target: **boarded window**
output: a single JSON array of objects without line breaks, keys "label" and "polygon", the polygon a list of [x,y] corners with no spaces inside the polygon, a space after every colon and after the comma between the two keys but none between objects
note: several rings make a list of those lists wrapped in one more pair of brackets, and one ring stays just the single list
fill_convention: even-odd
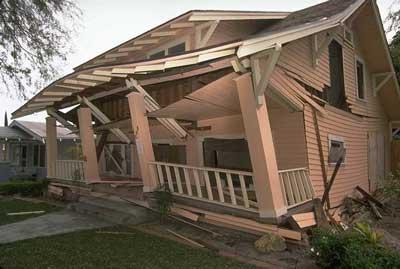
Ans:
[{"label": "boarded window", "polygon": [[[339,161],[340,157],[346,158],[345,157],[345,144],[343,139],[338,138],[334,137],[330,137],[332,138],[329,138],[329,149],[328,162],[331,164],[335,164]],[[343,162],[345,161],[343,158]]]},{"label": "boarded window", "polygon": [[329,46],[329,56],[330,76],[330,80],[331,86],[329,90],[327,95],[329,104],[340,109],[348,111],[348,107],[346,101],[344,84],[343,63],[343,56],[342,47],[337,41],[333,40]]},{"label": "boarded window", "polygon": [[363,99],[365,99],[365,90],[364,71],[364,65],[361,61],[357,60],[356,62],[356,66],[357,84],[357,88],[358,98]]}]

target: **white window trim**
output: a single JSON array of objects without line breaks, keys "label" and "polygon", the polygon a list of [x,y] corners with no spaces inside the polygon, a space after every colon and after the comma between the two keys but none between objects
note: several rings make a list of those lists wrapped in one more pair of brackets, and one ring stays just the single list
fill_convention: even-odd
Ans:
[{"label": "white window trim", "polygon": [[177,45],[181,43],[185,43],[185,50],[188,51],[190,50],[189,45],[189,36],[185,36],[180,38],[179,38],[165,44],[149,51],[146,54],[146,58],[149,59],[151,55],[153,55],[159,52],[164,51],[166,57],[168,54],[168,49]]},{"label": "white window trim", "polygon": [[[331,141],[333,141],[342,142],[345,150],[347,150],[346,143],[344,138],[340,136],[329,134],[328,135],[328,157],[331,147]],[[329,162],[329,156],[328,158],[328,163],[330,166],[334,166],[337,164],[335,163]],[[346,156],[341,164],[343,165],[345,164]]]},{"label": "white window trim", "polygon": [[[355,78],[356,94],[357,100],[361,101],[366,102],[366,67],[365,62],[360,56],[356,55],[355,56],[354,62],[355,66]],[[363,66],[363,79],[364,83],[363,88],[364,98],[360,98],[358,90],[358,79],[357,66],[357,62],[360,62]]]},{"label": "white window trim", "polygon": [[[343,37],[344,41],[348,43],[352,46],[354,46],[354,33],[350,28],[345,25],[343,25]],[[348,40],[346,37],[346,32],[349,32],[351,36],[351,40]]]}]

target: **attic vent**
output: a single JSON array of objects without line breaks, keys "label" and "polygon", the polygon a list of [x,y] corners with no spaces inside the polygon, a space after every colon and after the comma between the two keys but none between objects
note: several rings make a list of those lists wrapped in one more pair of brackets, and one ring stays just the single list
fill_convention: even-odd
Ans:
[{"label": "attic vent", "polygon": [[345,40],[349,42],[352,46],[353,44],[353,35],[352,31],[348,30],[349,29],[344,29],[344,36]]}]

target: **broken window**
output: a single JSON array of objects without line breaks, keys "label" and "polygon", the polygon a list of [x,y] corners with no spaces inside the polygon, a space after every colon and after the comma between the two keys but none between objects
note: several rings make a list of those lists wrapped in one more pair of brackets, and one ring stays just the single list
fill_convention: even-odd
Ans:
[{"label": "broken window", "polygon": [[335,164],[339,161],[340,157],[343,157],[343,164],[345,161],[345,144],[343,138],[338,137],[334,136],[329,136],[329,148],[328,163],[331,164]]},{"label": "broken window", "polygon": [[330,77],[330,82],[331,86],[327,94],[329,104],[340,109],[348,111],[348,108],[345,95],[344,79],[343,68],[343,57],[342,46],[334,39],[329,46],[329,55]]},{"label": "broken window", "polygon": [[173,46],[169,48],[168,47],[167,54],[170,55],[175,55],[185,52],[185,47],[186,49],[185,42],[184,42],[182,43],[181,43],[177,45]]},{"label": "broken window", "polygon": [[357,88],[358,98],[363,99],[365,99],[365,90],[364,69],[364,65],[360,60],[356,60],[356,70],[357,84]]}]

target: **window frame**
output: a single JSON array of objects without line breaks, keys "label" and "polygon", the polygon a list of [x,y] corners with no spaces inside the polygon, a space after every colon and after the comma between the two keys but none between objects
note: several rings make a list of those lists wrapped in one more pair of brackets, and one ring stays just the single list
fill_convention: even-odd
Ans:
[{"label": "window frame", "polygon": [[[327,157],[328,165],[331,166],[335,166],[336,164],[336,162],[329,162],[329,155],[331,148],[331,142],[333,141],[343,143],[343,148],[347,151],[346,143],[344,138],[340,136],[329,134],[328,135],[328,159]],[[346,164],[346,154],[342,163],[342,165]]]},{"label": "window frame", "polygon": [[[345,49],[344,39],[342,39],[336,35],[333,35],[331,42],[328,45],[328,58],[330,62],[329,47],[329,45],[334,41],[336,41],[341,47],[342,57],[341,55],[342,60],[342,64],[341,66],[343,77],[343,89],[345,100],[347,96],[346,90],[347,84],[346,86],[345,71],[345,58],[344,47]],[[329,103],[329,96],[328,99],[327,103],[332,106],[344,111],[348,111],[337,107]],[[330,76],[330,88],[332,88],[332,80]],[[329,68],[329,72],[331,72],[330,67]],[[347,105],[348,107],[348,105],[347,101],[345,101]]]},{"label": "window frame", "polygon": [[[357,100],[365,102],[366,100],[366,68],[365,61],[360,57],[361,56],[355,55],[355,76],[356,94]],[[358,62],[362,64],[363,70],[363,90],[362,88],[363,93],[363,97],[362,99],[359,95],[358,75],[358,71],[357,67]]]},{"label": "window frame", "polygon": [[164,51],[164,57],[169,56],[168,51],[168,49],[183,43],[185,44],[185,51],[188,51],[189,49],[189,38],[188,36],[184,36],[186,37],[179,38],[165,44],[149,51],[146,53],[146,57],[147,59],[151,59],[151,55],[153,55],[162,51]]}]

